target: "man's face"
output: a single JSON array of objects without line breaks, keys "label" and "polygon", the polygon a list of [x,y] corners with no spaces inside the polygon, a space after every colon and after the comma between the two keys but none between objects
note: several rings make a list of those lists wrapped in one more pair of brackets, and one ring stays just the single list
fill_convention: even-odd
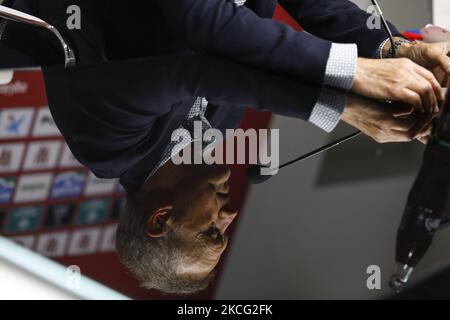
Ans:
[{"label": "man's face", "polygon": [[192,175],[179,183],[174,192],[173,201],[173,214],[177,225],[181,227],[179,234],[186,242],[187,253],[179,267],[178,273],[186,275],[203,277],[209,274],[217,264],[227,245],[227,239],[225,232],[238,213],[229,205],[229,184],[230,170],[224,166],[216,165],[193,165],[192,170]]}]

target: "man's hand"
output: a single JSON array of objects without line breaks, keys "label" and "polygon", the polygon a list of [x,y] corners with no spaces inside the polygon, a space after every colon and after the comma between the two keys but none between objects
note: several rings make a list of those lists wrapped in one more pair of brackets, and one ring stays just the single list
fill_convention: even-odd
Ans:
[{"label": "man's hand", "polygon": [[401,58],[408,58],[419,65],[433,72],[435,76],[439,81],[441,85],[446,87],[448,82],[448,78],[450,75],[450,59],[449,55],[450,51],[450,42],[445,42],[429,44],[422,42],[409,43],[404,44],[397,49],[396,57]]},{"label": "man's hand", "polygon": [[342,115],[342,120],[348,124],[358,129],[375,140],[380,143],[397,142],[408,142],[416,139],[423,143],[427,142],[430,132],[434,115],[426,113],[411,113],[409,107],[401,103],[392,103],[383,104],[373,100],[354,95],[350,95],[348,99],[347,104]]},{"label": "man's hand", "polygon": [[385,59],[381,60],[360,58],[358,60],[357,70],[352,90],[353,92],[366,97],[376,99],[403,102],[414,107],[415,111],[427,113],[437,113],[439,110],[438,105],[444,98],[441,91],[441,87],[432,72],[408,59],[409,58]]}]

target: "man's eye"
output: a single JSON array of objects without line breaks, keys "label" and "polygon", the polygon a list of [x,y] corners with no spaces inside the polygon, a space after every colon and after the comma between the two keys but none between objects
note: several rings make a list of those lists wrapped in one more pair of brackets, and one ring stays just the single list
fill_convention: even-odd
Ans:
[{"label": "man's eye", "polygon": [[221,234],[219,229],[215,227],[211,227],[205,234],[213,239],[213,240],[217,240],[221,239]]}]

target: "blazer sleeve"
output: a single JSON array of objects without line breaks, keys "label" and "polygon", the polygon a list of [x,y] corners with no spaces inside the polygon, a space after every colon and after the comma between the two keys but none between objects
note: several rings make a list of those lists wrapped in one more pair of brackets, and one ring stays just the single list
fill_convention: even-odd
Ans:
[{"label": "blazer sleeve", "polygon": [[193,50],[208,52],[267,69],[271,71],[304,79],[316,84],[322,85],[331,46],[331,42],[307,33],[299,33],[283,23],[260,17],[247,7],[238,7],[232,1],[216,0],[156,0],[165,18],[177,33]]},{"label": "blazer sleeve", "polygon": [[[210,102],[218,106],[227,105],[239,108],[251,108],[261,111],[269,111],[279,115],[297,118],[307,121],[311,114],[312,110],[317,103],[322,90],[322,86],[316,86],[304,82],[291,80],[284,77],[272,74],[250,66],[241,64],[222,58],[206,54],[194,54],[170,59],[171,67],[166,76],[169,80],[171,91],[178,100],[185,100],[191,97],[204,97]],[[345,93],[333,89],[336,95]],[[141,68],[147,68],[143,60]]]},{"label": "blazer sleeve", "polygon": [[[389,37],[383,29],[369,29],[367,23],[372,16],[365,11],[360,9],[357,5],[347,0],[279,0],[280,4],[290,13],[305,30],[317,36],[334,42],[345,43],[356,43],[358,47],[359,56],[374,58],[381,43]],[[399,35],[401,34],[393,24],[389,23],[391,29],[394,35]]]}]

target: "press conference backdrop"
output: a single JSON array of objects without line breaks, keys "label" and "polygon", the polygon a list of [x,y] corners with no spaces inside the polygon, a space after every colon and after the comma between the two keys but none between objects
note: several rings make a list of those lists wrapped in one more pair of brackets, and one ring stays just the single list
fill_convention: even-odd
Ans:
[{"label": "press conference backdrop", "polygon": [[[74,158],[64,141],[51,116],[46,100],[42,78],[40,70],[33,71],[15,71],[13,80],[8,84],[0,86],[0,233],[10,239],[45,256],[53,258],[68,265],[79,257],[91,257],[98,254],[110,256],[114,249],[114,237],[117,218],[124,205],[124,192],[116,180],[104,180],[96,178]],[[98,271],[94,268],[87,266],[88,270],[95,275]],[[96,260],[89,263],[95,266]],[[114,270],[105,270],[106,274]]]}]

